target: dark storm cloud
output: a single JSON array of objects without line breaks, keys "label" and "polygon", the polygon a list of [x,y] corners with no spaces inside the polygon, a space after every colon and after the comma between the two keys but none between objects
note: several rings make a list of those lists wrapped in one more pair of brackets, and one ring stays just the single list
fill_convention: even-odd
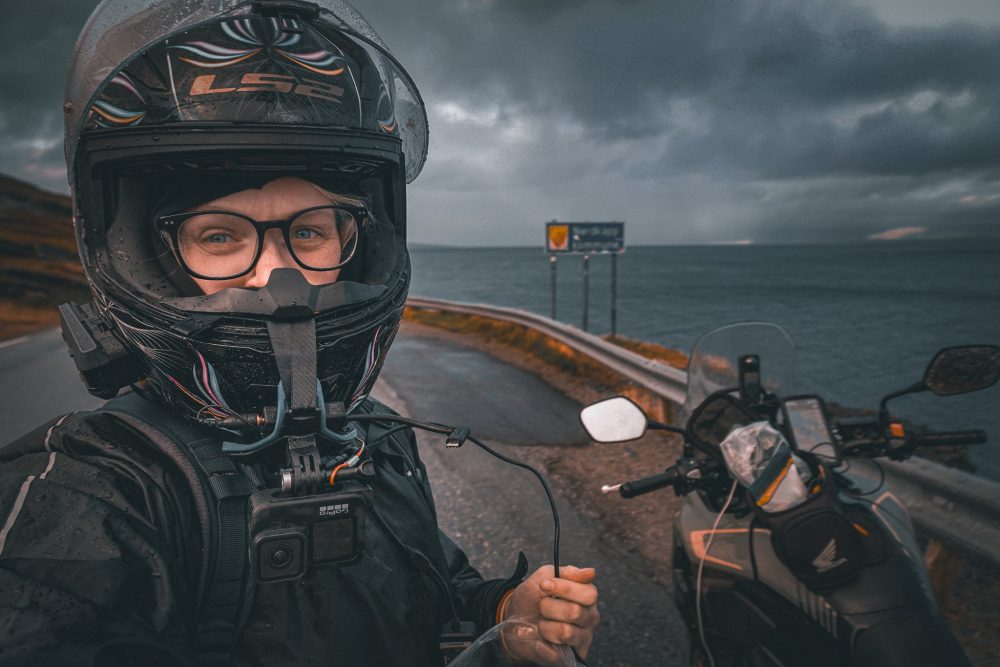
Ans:
[{"label": "dark storm cloud", "polygon": [[[510,218],[545,210],[553,198],[584,201],[575,214],[600,213],[600,196],[628,200],[625,216],[659,237],[692,240],[751,238],[762,241],[860,238],[897,226],[927,226],[932,234],[988,229],[997,212],[990,206],[969,206],[968,197],[984,200],[1000,192],[1000,25],[967,22],[920,28],[893,28],[868,9],[840,0],[777,2],[773,0],[605,1],[543,3],[467,1],[412,4],[387,12],[371,7],[366,14],[395,33],[386,36],[420,82],[431,107],[443,100],[475,112],[494,111],[494,122],[481,128],[494,139],[478,140],[466,123],[435,125],[426,185],[454,192],[518,187],[519,205],[508,205]],[[496,135],[521,123],[536,130],[516,151],[497,148]],[[699,224],[666,223],[662,209],[687,211]],[[466,150],[440,150],[442,133]],[[638,189],[638,181],[662,184],[661,193]],[[696,188],[685,178],[693,174],[704,176]]]},{"label": "dark storm cloud", "polygon": [[[985,228],[996,209],[987,205],[1000,190],[1000,25],[963,23],[914,28],[888,26],[868,8],[842,0],[436,0],[365,3],[356,4],[414,76],[431,111],[431,146],[428,167],[414,186],[413,230],[425,240],[501,243],[535,242],[534,220],[558,216],[627,217],[642,240],[778,239],[790,228],[809,238],[839,237],[838,230],[879,231],[896,224]],[[16,0],[8,9],[0,34],[6,58],[0,59],[0,140],[9,148],[0,155],[0,170],[53,186],[58,185],[61,93],[68,52],[93,2]],[[448,238],[456,220],[474,217],[493,223],[474,239]],[[684,221],[666,221],[665,210],[685,212]]]},{"label": "dark storm cloud", "polygon": [[0,42],[3,46],[3,56],[0,60],[0,89],[2,96],[6,131],[30,131],[37,127],[39,114],[61,113],[63,86],[70,53],[81,27],[97,2],[82,0],[41,0],[36,2],[18,1],[6,2],[0,22]]},{"label": "dark storm cloud", "polygon": [[[592,2],[571,3],[487,2],[419,4],[408,9],[405,32],[399,35],[406,49],[422,54],[420,76],[430,78],[434,93],[474,104],[489,103],[554,124],[572,121],[583,123],[590,139],[598,142],[679,133],[662,157],[672,168],[744,168],[749,175],[771,178],[824,173],[921,173],[958,168],[977,169],[1000,165],[996,116],[1000,90],[1000,28],[959,24],[933,29],[891,29],[867,10],[836,0],[782,3],[771,0],[668,2]],[[706,131],[690,132],[672,116],[672,105],[681,102],[696,107]],[[845,125],[837,123],[836,113],[850,115],[868,104],[878,106]],[[911,96],[935,97],[923,109],[907,106]],[[433,29],[435,39],[423,40]]]},{"label": "dark storm cloud", "polygon": [[62,147],[62,109],[65,75],[72,47],[83,24],[96,4],[96,0],[11,0],[5,2],[0,27],[0,143],[5,148],[0,153],[0,171],[55,189],[65,189]]}]

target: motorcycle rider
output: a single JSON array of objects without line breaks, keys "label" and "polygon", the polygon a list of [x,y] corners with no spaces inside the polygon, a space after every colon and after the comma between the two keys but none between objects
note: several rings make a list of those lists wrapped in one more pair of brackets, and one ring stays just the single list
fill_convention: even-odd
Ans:
[{"label": "motorcycle rider", "polygon": [[[509,658],[554,663],[554,644],[567,644],[585,657],[598,619],[593,569],[541,567],[528,577],[523,555],[509,579],[485,581],[438,526],[429,484],[412,433],[380,422],[353,422],[351,416],[388,411],[368,397],[399,324],[411,274],[405,243],[405,185],[418,175],[426,156],[427,124],[418,90],[365,20],[342,0],[255,0],[106,0],[94,11],[77,44],[67,83],[66,146],[78,247],[94,297],[93,305],[61,308],[65,337],[90,391],[105,398],[133,386],[100,411],[62,416],[0,451],[0,664],[88,665],[265,664],[440,665],[442,645],[461,634],[457,621],[471,621],[479,632],[508,617],[535,619],[539,640],[503,642]],[[351,558],[323,566],[319,533],[306,531],[301,546],[279,530],[248,537],[270,514],[247,516],[249,497],[278,512],[283,496],[260,496],[279,486],[302,501],[346,467],[365,477],[370,491],[348,547]],[[297,577],[267,577],[308,556]],[[320,515],[349,504],[321,506]]]}]

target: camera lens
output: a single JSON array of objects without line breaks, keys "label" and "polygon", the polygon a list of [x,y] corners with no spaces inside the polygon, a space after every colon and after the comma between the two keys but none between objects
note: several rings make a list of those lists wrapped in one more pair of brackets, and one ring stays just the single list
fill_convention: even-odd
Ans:
[{"label": "camera lens", "polygon": [[257,574],[259,581],[274,581],[291,579],[302,575],[305,570],[306,542],[304,535],[284,529],[280,533],[276,532],[259,538],[255,542],[255,548],[258,558],[258,570]]},{"label": "camera lens", "polygon": [[287,547],[280,546],[269,554],[268,559],[271,566],[278,568],[286,566],[291,560],[291,554]]}]

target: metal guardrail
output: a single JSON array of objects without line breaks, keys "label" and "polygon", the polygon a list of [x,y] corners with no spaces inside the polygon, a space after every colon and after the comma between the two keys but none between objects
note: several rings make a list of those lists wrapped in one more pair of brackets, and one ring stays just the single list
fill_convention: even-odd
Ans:
[{"label": "metal guardrail", "polygon": [[[922,459],[915,458],[904,462],[882,461],[890,490],[908,506],[914,523],[927,535],[1000,565],[1000,484]],[[406,305],[412,308],[470,315],[508,322],[529,328],[560,342],[600,363],[630,381],[644,387],[677,405],[683,404],[687,379],[685,372],[619,347],[574,327],[524,310],[479,304],[458,303],[410,296]]]},{"label": "metal guardrail", "polygon": [[524,310],[477,304],[458,303],[415,297],[407,299],[407,307],[472,315],[521,325],[533,329],[582,353],[635,383],[640,385],[676,404],[683,404],[686,391],[686,373],[656,360],[652,360],[620,347],[579,329]]}]

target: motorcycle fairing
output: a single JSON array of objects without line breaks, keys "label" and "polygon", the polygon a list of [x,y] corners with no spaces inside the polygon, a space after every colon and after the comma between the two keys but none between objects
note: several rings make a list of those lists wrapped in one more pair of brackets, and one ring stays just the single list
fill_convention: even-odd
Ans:
[{"label": "motorcycle fairing", "polygon": [[[721,519],[711,543],[709,554],[705,560],[705,571],[722,570],[730,576],[752,580],[755,576],[753,562],[749,549],[750,541],[747,536],[751,528],[749,519],[750,515],[739,517],[731,513],[726,513]],[[696,562],[704,553],[717,513],[708,506],[700,494],[690,494],[687,502],[682,504],[676,523],[681,529],[680,535],[687,553],[693,554]]]},{"label": "motorcycle fairing", "polygon": [[[933,607],[923,572],[915,565],[920,553],[911,532],[900,530],[908,520],[904,509],[885,497],[879,505],[882,516],[868,509],[870,503],[853,502],[850,496],[844,498],[847,516],[863,511],[869,518],[865,528],[892,523],[900,539],[885,537],[886,553],[880,562],[866,565],[852,582],[826,595],[813,592],[788,570],[774,549],[771,531],[761,526],[753,512],[738,516],[728,512],[721,520],[703,569],[703,611],[707,628],[719,629],[718,622],[726,615],[722,608],[748,610],[754,621],[745,627],[724,629],[723,643],[757,651],[757,647],[748,647],[745,642],[761,642],[758,664],[796,666],[796,656],[817,655],[810,663],[816,667],[849,664],[851,648],[861,634],[915,607]],[[698,563],[717,513],[706,502],[701,494],[689,494],[676,520],[674,574],[678,605],[697,638],[696,618],[694,612],[694,584]],[[803,614],[810,622],[803,626]]]}]

